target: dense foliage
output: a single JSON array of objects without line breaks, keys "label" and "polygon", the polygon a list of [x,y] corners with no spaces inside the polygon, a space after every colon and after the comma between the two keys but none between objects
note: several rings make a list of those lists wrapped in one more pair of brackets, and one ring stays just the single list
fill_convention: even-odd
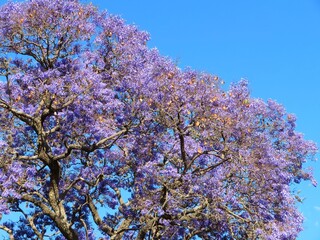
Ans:
[{"label": "dense foliage", "polygon": [[315,153],[317,147],[312,143],[304,140],[301,134],[295,131],[295,116],[286,113],[283,107],[274,102],[251,98],[245,80],[235,84],[226,92],[221,87],[221,81],[218,77],[189,70],[181,71],[174,63],[146,45],[149,38],[148,34],[140,31],[134,26],[125,24],[121,18],[98,11],[93,5],[83,5],[76,0],[30,0],[22,3],[8,3],[0,8],[0,168],[0,196],[1,228],[12,239],[151,239],[271,239],[295,239],[302,228],[302,217],[295,207],[296,197],[290,186],[303,180],[312,180],[311,174],[303,170],[302,164]]}]

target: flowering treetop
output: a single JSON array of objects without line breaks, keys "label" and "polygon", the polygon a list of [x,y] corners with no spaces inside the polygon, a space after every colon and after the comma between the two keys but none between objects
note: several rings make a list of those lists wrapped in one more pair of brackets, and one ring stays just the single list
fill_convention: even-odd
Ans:
[{"label": "flowering treetop", "polygon": [[302,164],[315,153],[317,147],[295,131],[295,116],[286,113],[282,106],[271,100],[267,102],[250,97],[246,80],[235,84],[227,91],[222,90],[219,77],[190,70],[181,71],[171,60],[160,55],[157,50],[147,48],[148,34],[131,25],[126,25],[123,19],[97,10],[93,5],[84,5],[75,0],[30,0],[22,3],[10,2],[0,8],[0,157],[0,212],[9,215],[18,211],[20,219],[2,220],[0,227],[13,239],[95,239],[101,236],[106,239],[211,239],[295,239],[302,228],[302,217],[295,207],[296,198],[290,187],[291,183],[303,180],[312,180],[312,176],[302,168]]}]

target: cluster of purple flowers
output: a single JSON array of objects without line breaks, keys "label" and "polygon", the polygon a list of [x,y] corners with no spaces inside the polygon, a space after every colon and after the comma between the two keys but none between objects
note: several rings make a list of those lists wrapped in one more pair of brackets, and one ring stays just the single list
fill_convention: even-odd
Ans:
[{"label": "cluster of purple flowers", "polygon": [[296,198],[290,189],[290,183],[312,179],[312,175],[303,169],[302,164],[317,152],[314,143],[304,140],[301,134],[295,131],[295,116],[287,114],[282,106],[273,101],[266,102],[250,97],[247,81],[240,81],[225,92],[221,87],[222,82],[219,77],[197,72],[190,69],[181,70],[171,60],[160,55],[156,49],[149,49],[146,44],[149,38],[148,34],[131,25],[126,25],[123,19],[97,10],[93,5],[84,5],[75,0],[31,0],[21,3],[10,2],[0,8],[0,212],[9,215],[18,212],[21,219],[0,220],[0,228],[16,239],[95,239],[100,236],[110,239],[295,239],[302,228],[302,217],[295,207]]}]

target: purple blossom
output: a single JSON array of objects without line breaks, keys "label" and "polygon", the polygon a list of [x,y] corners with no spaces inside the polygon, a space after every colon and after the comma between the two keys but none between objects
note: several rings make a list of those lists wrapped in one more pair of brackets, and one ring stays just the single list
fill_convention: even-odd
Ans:
[{"label": "purple blossom", "polygon": [[[296,116],[286,113],[284,107],[272,100],[266,102],[251,97],[246,79],[234,84],[226,92],[222,89],[219,77],[197,72],[191,69],[181,70],[169,59],[160,55],[156,49],[149,49],[146,44],[149,39],[149,35],[126,23],[122,18],[98,11],[94,6],[81,4],[76,0],[32,0],[19,3],[10,2],[0,8],[0,47],[2,52],[14,58],[0,57],[0,70],[9,73],[7,80],[0,80],[0,212],[11,215],[11,211],[22,213],[23,218],[16,222],[2,224],[23,238],[39,238],[39,232],[57,232],[57,239],[96,239],[96,231],[105,238],[126,239],[180,239],[186,236],[208,239],[236,238],[241,239],[294,239],[302,229],[303,218],[295,207],[296,197],[290,189],[291,183],[309,180],[316,186],[311,171],[303,169],[303,164],[314,156],[317,150],[314,143],[306,140],[295,129]],[[34,228],[28,222],[32,218]]]}]

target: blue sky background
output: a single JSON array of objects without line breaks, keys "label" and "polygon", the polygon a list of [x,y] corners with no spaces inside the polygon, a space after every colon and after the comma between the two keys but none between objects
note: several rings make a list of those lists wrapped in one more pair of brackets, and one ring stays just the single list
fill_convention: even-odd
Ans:
[{"label": "blue sky background", "polygon": [[[197,0],[163,0],[159,1],[137,0],[92,0],[93,4],[97,5],[102,9],[108,9],[109,13],[117,14],[126,19],[128,23],[134,23],[141,29],[150,32],[152,40],[149,45],[158,48],[161,53],[177,61],[180,67],[190,66],[194,69],[219,75],[225,80],[227,85],[243,78],[248,79],[251,92],[254,97],[266,99],[273,99],[284,105],[288,112],[296,114],[298,118],[297,127],[298,131],[303,132],[306,138],[315,141],[320,146],[320,13],[320,0],[270,0],[266,1],[250,0]],[[315,188],[307,182],[295,187],[305,199],[303,204],[299,206],[305,218],[304,230],[300,235],[300,240],[320,240],[320,184]],[[315,178],[320,182],[320,162],[312,162]]]},{"label": "blue sky background", "polygon": [[[158,1],[142,0],[92,0],[93,4],[102,9],[108,9],[109,13],[117,14],[126,19],[128,23],[134,23],[141,29],[150,32],[152,40],[148,45],[158,48],[161,53],[177,61],[181,68],[188,67],[218,75],[225,80],[226,86],[243,78],[248,78],[252,96],[265,99],[273,99],[284,105],[288,112],[297,114],[298,120],[298,131],[303,132],[306,138],[315,141],[320,146],[320,11],[320,0],[270,0],[266,1],[250,0],[162,0]],[[307,182],[294,187],[301,190],[301,196],[305,198],[304,203],[298,206],[305,218],[304,230],[300,235],[300,240],[320,240],[320,184],[316,189]],[[320,162],[312,162],[307,166],[313,166],[315,178],[320,182]],[[1,5],[7,1],[0,0]]]}]

